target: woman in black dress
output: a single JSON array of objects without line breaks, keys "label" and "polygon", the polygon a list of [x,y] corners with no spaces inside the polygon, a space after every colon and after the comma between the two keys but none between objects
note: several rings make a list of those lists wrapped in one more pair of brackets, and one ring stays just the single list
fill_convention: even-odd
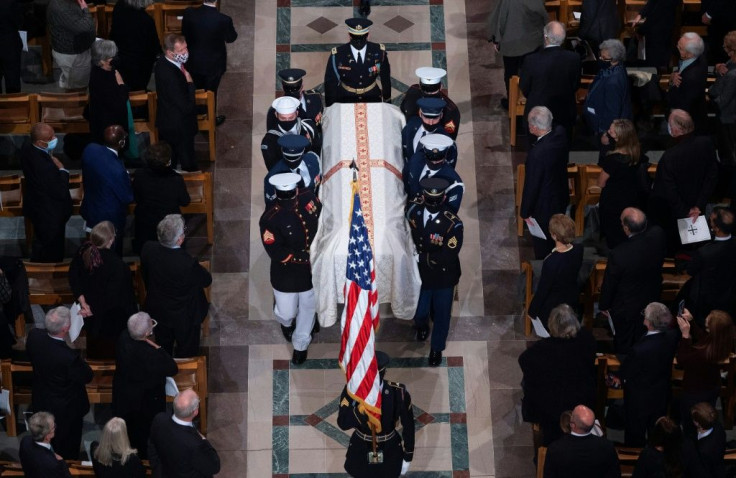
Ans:
[{"label": "woman in black dress", "polygon": [[115,227],[110,221],[103,221],[93,227],[89,240],[82,245],[70,264],[69,277],[70,286],[81,308],[81,314],[84,318],[86,334],[87,357],[95,359],[115,359],[115,344],[118,337],[125,328],[128,319],[137,309],[129,266],[111,249],[115,239]]},{"label": "woman in black dress", "polygon": [[640,170],[640,160],[641,156],[639,140],[633,123],[627,119],[615,119],[606,133],[610,143],[614,143],[614,148],[601,158],[599,162],[602,171],[598,179],[598,186],[602,189],[599,204],[599,209],[601,233],[605,236],[607,245],[611,249],[627,239],[623,231],[620,218],[622,211],[628,207],[643,208],[645,202],[642,175],[646,173]]},{"label": "woman in black dress", "polygon": [[157,237],[156,229],[159,222],[168,214],[180,214],[180,208],[189,204],[190,198],[183,177],[171,167],[172,149],[167,143],[162,141],[149,147],[143,154],[146,166],[137,170],[133,179],[133,191],[136,204],[134,212],[135,220],[135,234],[133,242],[134,252],[139,253],[144,243],[149,240],[156,241]]},{"label": "woman in black dress", "polygon": [[161,51],[161,45],[158,37],[154,20],[145,10],[154,0],[119,0],[113,9],[110,37],[119,48],[119,69],[132,91],[146,90],[151,77],[154,62]]},{"label": "woman in black dress", "polygon": [[102,432],[99,442],[95,441],[91,445],[90,450],[94,470],[96,478],[144,478],[145,470],[140,459],[137,455],[137,450],[131,448],[128,437],[126,423],[123,419],[115,417],[107,422]]},{"label": "woman in black dress", "polygon": [[703,476],[701,468],[696,462],[695,451],[690,441],[683,438],[682,432],[677,424],[670,417],[661,417],[656,422],[648,439],[648,444],[641,452],[633,471],[632,478],[658,478],[681,477],[699,477]]},{"label": "woman in black dress", "polygon": [[112,125],[121,125],[128,133],[129,129],[128,112],[129,90],[121,75],[113,65],[113,58],[117,55],[118,49],[114,41],[104,40],[98,40],[91,47],[92,64],[89,86],[88,120],[93,141],[104,144],[104,129]]},{"label": "woman in black dress", "polygon": [[555,242],[555,247],[544,260],[540,279],[528,312],[531,317],[539,318],[546,327],[551,310],[561,304],[568,304],[574,309],[579,308],[579,297],[578,274],[582,264],[583,254],[583,246],[571,244],[575,236],[575,225],[572,219],[563,214],[554,214],[549,222],[550,235]]}]

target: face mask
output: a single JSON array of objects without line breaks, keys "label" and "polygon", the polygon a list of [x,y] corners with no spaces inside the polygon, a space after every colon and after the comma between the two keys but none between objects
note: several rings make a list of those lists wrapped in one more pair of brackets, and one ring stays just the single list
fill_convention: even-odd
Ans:
[{"label": "face mask", "polygon": [[444,164],[444,160],[433,161],[429,160],[426,163],[428,168],[433,171],[436,171],[440,169]]},{"label": "face mask", "polygon": [[300,90],[292,91],[284,90],[285,96],[289,96],[294,98],[297,99],[301,99],[301,95]]},{"label": "face mask", "polygon": [[609,144],[615,144],[616,140],[607,132],[605,133],[609,141]]},{"label": "face mask", "polygon": [[670,124],[668,122],[667,125],[667,131],[669,136],[673,137],[673,136]]},{"label": "face mask", "polygon": [[287,202],[292,201],[295,197],[296,199],[296,193],[297,193],[296,189],[294,189],[289,191],[285,191],[277,190],[276,193],[277,199],[282,202]]},{"label": "face mask", "polygon": [[366,45],[367,41],[367,35],[351,35],[350,43],[355,49],[360,50]]},{"label": "face mask", "polygon": [[433,214],[439,212],[442,202],[445,198],[443,196],[437,197],[433,197],[424,195],[424,201],[425,207],[427,211]]},{"label": "face mask", "polygon": [[52,151],[55,149],[58,143],[58,138],[55,137],[50,141],[47,143],[46,151],[50,153]]},{"label": "face mask", "polygon": [[611,60],[599,60],[598,63],[601,69],[607,69],[611,67],[612,65],[612,64]]},{"label": "face mask", "polygon": [[423,121],[422,122],[423,128],[428,132],[434,132],[437,128],[439,124],[439,122],[435,124],[429,124]]},{"label": "face mask", "polygon": [[280,127],[285,131],[289,131],[296,125],[297,119],[293,119],[295,120],[287,121],[278,121]]},{"label": "face mask", "polygon": [[189,57],[189,53],[176,53],[172,55],[175,62],[182,63],[182,64],[187,62]]},{"label": "face mask", "polygon": [[302,162],[301,157],[302,156],[296,157],[294,157],[284,156],[284,159],[290,169],[295,169],[300,166],[301,162]]},{"label": "face mask", "polygon": [[420,83],[420,88],[425,96],[439,95],[441,84],[437,84],[427,85],[423,83]]}]

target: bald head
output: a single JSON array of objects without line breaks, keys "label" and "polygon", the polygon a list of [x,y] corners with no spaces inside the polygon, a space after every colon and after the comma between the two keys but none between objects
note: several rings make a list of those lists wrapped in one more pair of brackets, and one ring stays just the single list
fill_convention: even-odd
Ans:
[{"label": "bald head", "polygon": [[30,134],[32,143],[40,147],[45,148],[49,141],[53,138],[55,134],[53,128],[49,125],[45,123],[39,122],[32,126]]},{"label": "bald head", "polygon": [[638,234],[646,230],[647,224],[647,219],[645,214],[637,208],[630,207],[624,209],[621,215],[621,221],[623,229],[627,236]]},{"label": "bald head", "polygon": [[562,44],[566,37],[566,30],[563,24],[557,21],[550,21],[544,28],[544,37],[546,45],[554,45],[558,46]]},{"label": "bald head", "polygon": [[573,410],[570,423],[571,431],[580,434],[588,434],[592,429],[595,422],[595,416],[593,411],[589,408],[583,405],[578,405]]},{"label": "bald head", "polygon": [[196,392],[190,388],[179,393],[174,399],[173,407],[176,418],[185,421],[192,421],[197,414],[200,401]]},{"label": "bald head", "polygon": [[122,126],[118,125],[111,125],[104,129],[103,137],[105,145],[110,148],[119,151],[123,148],[125,143],[126,133]]},{"label": "bald head", "polygon": [[672,137],[682,136],[694,132],[694,124],[691,116],[686,111],[679,109],[674,109],[670,114],[668,121],[668,125],[670,129],[670,133]]}]

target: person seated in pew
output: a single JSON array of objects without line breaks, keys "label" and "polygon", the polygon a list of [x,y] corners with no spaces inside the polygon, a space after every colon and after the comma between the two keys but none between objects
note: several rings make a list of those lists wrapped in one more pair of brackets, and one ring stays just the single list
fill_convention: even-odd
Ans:
[{"label": "person seated in pew", "polygon": [[128,437],[126,423],[122,418],[114,417],[104,425],[99,441],[92,442],[90,449],[94,471],[97,478],[145,478],[145,470],[141,461],[137,454],[137,450],[131,447]]},{"label": "person seated in pew", "polygon": [[51,442],[55,435],[56,426],[54,417],[51,413],[40,411],[32,415],[28,420],[28,425],[30,434],[23,437],[20,442],[19,457],[25,478],[64,478],[71,477],[68,466],[62,457],[54,452]]},{"label": "person seated in pew", "polygon": [[696,435],[692,435],[688,438],[695,440],[695,446],[699,465],[702,469],[701,476],[712,478],[726,478],[726,471],[724,458],[726,447],[726,434],[723,426],[718,420],[718,413],[713,406],[706,402],[702,402],[693,406],[690,412],[690,416],[695,426]]},{"label": "person seated in pew", "polygon": [[127,318],[138,310],[134,293],[130,267],[111,249],[115,240],[115,226],[109,221],[102,221],[92,229],[89,240],[82,245],[72,260],[69,270],[69,284],[81,308],[80,312],[85,322],[87,358],[100,359],[111,359],[115,357],[115,343],[120,334],[124,330]]}]

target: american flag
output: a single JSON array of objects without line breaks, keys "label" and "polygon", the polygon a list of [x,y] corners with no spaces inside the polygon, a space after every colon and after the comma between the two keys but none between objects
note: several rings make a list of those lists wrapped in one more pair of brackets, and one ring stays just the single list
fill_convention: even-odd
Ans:
[{"label": "american flag", "polygon": [[367,415],[376,432],[380,432],[381,401],[380,380],[375,353],[375,339],[374,332],[378,327],[379,322],[378,305],[373,255],[355,181],[353,187],[353,203],[350,224],[350,234],[344,291],[344,301],[345,305],[341,318],[342,337],[339,362],[346,375],[348,394],[360,404],[359,409]]}]

